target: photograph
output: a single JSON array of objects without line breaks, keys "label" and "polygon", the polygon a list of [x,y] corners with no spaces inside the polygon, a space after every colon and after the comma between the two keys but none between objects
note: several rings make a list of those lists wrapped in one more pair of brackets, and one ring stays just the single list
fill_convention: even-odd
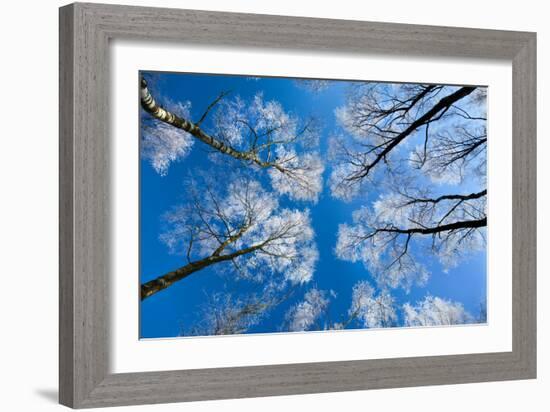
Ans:
[{"label": "photograph", "polygon": [[142,71],[139,75],[140,107],[140,339],[259,333],[278,333],[400,327],[427,327],[486,323],[487,147],[487,87],[479,86],[288,78]]}]

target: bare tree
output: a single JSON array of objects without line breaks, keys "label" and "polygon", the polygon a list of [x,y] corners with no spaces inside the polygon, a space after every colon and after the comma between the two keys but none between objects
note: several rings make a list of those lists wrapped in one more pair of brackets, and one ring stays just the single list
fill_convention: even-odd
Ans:
[{"label": "bare tree", "polygon": [[403,304],[404,320],[404,326],[436,326],[462,324],[475,323],[474,317],[467,312],[461,303],[427,295],[423,301],[418,302],[414,306],[409,303]]},{"label": "bare tree", "polygon": [[[303,121],[284,111],[280,103],[273,101],[265,101],[261,94],[257,94],[251,102],[245,102],[237,96],[231,100],[227,98],[228,92],[223,92],[212,102],[195,122],[191,121],[189,111],[182,110],[178,112],[162,106],[153,97],[147,86],[147,82],[142,77],[140,89],[141,107],[157,122],[144,131],[146,141],[154,141],[156,137],[163,149],[160,154],[154,153],[149,155],[153,160],[157,157],[164,161],[162,171],[166,171],[166,160],[171,161],[183,157],[189,152],[192,138],[201,142],[211,149],[213,154],[225,156],[247,165],[268,171],[274,189],[296,200],[317,200],[322,188],[322,175],[324,167],[317,152],[312,149],[318,144],[318,127],[312,118]],[[166,125],[182,133],[177,140],[174,136],[166,136]]]},{"label": "bare tree", "polygon": [[353,213],[353,224],[342,224],[339,228],[336,255],[343,259],[363,262],[380,284],[392,287],[401,286],[408,290],[415,282],[422,285],[427,281],[429,274],[423,262],[418,259],[418,253],[434,254],[446,268],[454,267],[461,258],[474,251],[481,250],[485,244],[485,228],[487,224],[486,207],[486,191],[461,195],[445,195],[433,197],[419,193],[393,192],[380,196],[372,208],[364,207]]},{"label": "bare tree", "polygon": [[348,313],[349,317],[347,321],[343,324],[344,328],[356,319],[365,327],[370,328],[383,328],[396,326],[397,322],[397,316],[394,304],[394,299],[387,290],[382,290],[377,296],[374,288],[366,281],[360,281],[354,285],[352,293],[352,302]]},{"label": "bare tree", "polygon": [[238,294],[229,292],[220,292],[207,295],[207,302],[201,306],[201,321],[186,330],[182,331],[182,335],[198,336],[240,334],[245,333],[268,317],[270,311],[288,299],[294,291],[296,287],[286,288],[281,288],[281,284],[271,282],[259,293]]},{"label": "bare tree", "polygon": [[309,79],[297,79],[293,82],[296,86],[312,93],[319,93],[329,88],[331,84],[331,80]]},{"label": "bare tree", "polygon": [[375,289],[366,281],[359,281],[354,286],[352,292],[352,300],[347,314],[340,316],[339,322],[331,317],[329,309],[332,298],[336,298],[336,292],[311,288],[304,294],[304,298],[289,309],[286,314],[284,328],[290,331],[325,330],[339,330],[351,328],[355,325],[367,328],[373,328],[392,327],[397,325],[397,315],[393,297],[387,290],[383,290],[376,294]]},{"label": "bare tree", "polygon": [[259,183],[244,175],[237,175],[230,178],[230,183],[222,190],[215,189],[213,178],[192,179],[187,186],[189,202],[183,206],[175,207],[164,216],[169,229],[161,235],[161,240],[166,243],[172,252],[183,255],[188,262],[183,266],[142,284],[141,289],[142,300],[168,287],[192,274],[211,266],[228,271],[234,276],[260,281],[276,274],[284,274],[284,279],[294,284],[307,282],[311,279],[318,256],[308,210],[279,209],[277,198],[271,193],[264,191]]},{"label": "bare tree", "polygon": [[[484,134],[485,117],[483,100],[486,89],[466,86],[454,87],[440,85],[362,83],[352,86],[346,104],[336,110],[337,118],[343,129],[352,139],[341,136],[333,137],[331,144],[331,154],[335,164],[330,180],[332,195],[348,201],[359,193],[366,183],[376,183],[375,171],[383,164],[382,179],[390,172],[399,172],[402,165],[412,162],[419,168],[426,167],[434,172],[470,160],[484,150]],[[413,155],[407,143],[411,140],[419,141]]]},{"label": "bare tree", "polygon": [[[382,286],[410,288],[414,283],[424,285],[430,275],[426,267],[418,258],[419,254],[430,253],[437,256],[446,269],[455,266],[460,258],[483,248],[487,223],[486,206],[486,136],[485,92],[484,88],[423,85],[388,85],[373,84],[355,87],[346,106],[339,110],[338,115],[345,129],[352,134],[352,138],[335,141],[333,149],[337,160],[331,179],[331,188],[334,196],[348,200],[358,195],[365,181],[384,189],[371,207],[362,207],[353,214],[353,223],[340,225],[336,252],[337,256],[346,260],[363,262]],[[470,192],[460,188],[455,191],[437,189],[438,182],[450,186],[462,184],[466,178]],[[374,178],[374,168],[380,170]]]},{"label": "bare tree", "polygon": [[322,326],[320,320],[326,314],[330,300],[326,291],[320,290],[316,288],[310,288],[304,295],[303,300],[292,306],[287,312],[285,316],[285,321],[284,328],[289,331],[293,332],[311,330],[321,330],[327,328],[327,325]]},{"label": "bare tree", "polygon": [[408,303],[398,306],[394,298],[388,289],[382,289],[378,291],[367,280],[360,280],[353,286],[350,307],[346,314],[342,314],[338,322],[334,321],[329,314],[330,301],[337,296],[332,290],[328,292],[314,287],[306,291],[302,300],[290,307],[287,312],[283,328],[289,331],[332,330],[340,330],[358,328],[384,328],[401,326],[430,326],[479,323],[486,321],[486,313],[482,304],[479,317],[475,318],[467,312],[461,303],[429,295],[414,304]]}]

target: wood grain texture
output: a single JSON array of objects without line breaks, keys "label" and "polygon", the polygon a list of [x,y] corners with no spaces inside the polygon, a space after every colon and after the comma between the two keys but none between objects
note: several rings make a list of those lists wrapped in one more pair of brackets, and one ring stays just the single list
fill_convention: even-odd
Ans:
[{"label": "wood grain texture", "polygon": [[[536,84],[536,35],[532,33],[275,16],[77,3],[60,8],[60,385],[60,403],[75,408],[265,396],[532,378],[536,376]],[[128,39],[183,42],[187,44],[236,46],[338,53],[400,54],[461,58],[492,58],[512,61],[513,68],[513,351],[500,353],[316,363],[123,374],[109,374],[108,318],[109,208],[109,39]]]},{"label": "wood grain texture", "polygon": [[59,124],[60,132],[59,155],[59,255],[59,343],[59,399],[62,404],[73,404],[73,396],[74,369],[73,361],[74,353],[72,341],[74,336],[73,319],[73,234],[74,230],[73,223],[73,185],[73,115],[74,109],[73,90],[73,56],[74,20],[69,13],[60,13],[59,60],[60,67],[59,80]]}]

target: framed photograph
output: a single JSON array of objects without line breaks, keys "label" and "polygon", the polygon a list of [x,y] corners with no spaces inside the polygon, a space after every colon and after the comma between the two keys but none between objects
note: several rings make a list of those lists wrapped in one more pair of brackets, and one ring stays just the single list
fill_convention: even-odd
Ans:
[{"label": "framed photograph", "polygon": [[536,35],[532,33],[77,3],[60,8],[60,403],[76,408],[251,397],[532,378],[536,377]]}]

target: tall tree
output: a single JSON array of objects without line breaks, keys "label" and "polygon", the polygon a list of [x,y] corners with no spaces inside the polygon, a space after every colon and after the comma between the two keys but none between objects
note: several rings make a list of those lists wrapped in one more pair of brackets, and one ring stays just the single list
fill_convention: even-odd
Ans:
[{"label": "tall tree", "polygon": [[377,296],[372,285],[366,281],[359,281],[354,286],[352,292],[352,302],[348,312],[349,317],[344,325],[349,324],[357,319],[364,327],[371,328],[380,328],[396,326],[397,322],[397,316],[394,304],[394,299],[387,290],[381,290]]},{"label": "tall tree", "polygon": [[[257,169],[267,170],[273,187],[279,193],[288,195],[291,199],[316,201],[322,189],[322,175],[324,167],[319,155],[314,149],[318,142],[318,128],[313,119],[302,120],[286,112],[278,101],[265,101],[261,93],[256,95],[249,103],[237,96],[230,100],[225,91],[213,100],[200,117],[194,123],[190,118],[189,105],[180,105],[179,110],[168,99],[168,105],[161,105],[153,96],[148,88],[146,80],[142,78],[140,85],[140,98],[142,107],[155,121],[142,129],[146,157],[150,159],[159,173],[165,173],[170,162],[184,157],[189,152],[193,140],[198,140],[211,149],[213,155],[221,155]],[[158,148],[148,142],[161,142]]]},{"label": "tall tree", "polygon": [[[414,161],[416,167],[436,168],[436,164],[442,161],[444,170],[466,158],[472,158],[484,150],[484,142],[479,142],[478,135],[485,125],[485,89],[467,86],[455,87],[439,85],[366,83],[352,85],[345,105],[336,110],[337,119],[346,135],[334,137],[331,142],[331,150],[334,166],[330,179],[330,185],[333,196],[347,201],[358,195],[367,185],[385,179],[388,172],[397,173],[410,161]],[[460,138],[455,133],[457,129],[476,136]],[[411,150],[411,142],[415,148]],[[460,148],[466,149],[459,153]]]},{"label": "tall tree", "polygon": [[[448,268],[455,266],[460,258],[484,247],[486,221],[486,129],[485,88],[424,85],[389,85],[377,83],[355,86],[345,105],[337,110],[337,116],[343,129],[351,137],[341,136],[332,140],[332,155],[335,163],[330,181],[332,195],[347,201],[364,194],[368,182],[371,191],[384,189],[371,207],[362,207],[353,213],[353,224],[342,224],[339,229],[336,253],[341,259],[363,262],[382,286],[410,288],[414,283],[425,284],[430,274],[419,255],[434,254]],[[451,186],[468,187],[468,191],[459,188],[451,192]]]},{"label": "tall tree", "polygon": [[284,274],[284,280],[296,284],[308,282],[312,277],[318,256],[308,210],[296,210],[279,207],[277,198],[272,193],[264,191],[258,182],[245,175],[229,176],[229,183],[223,189],[210,178],[197,176],[186,185],[190,202],[174,208],[164,216],[169,229],[161,235],[161,240],[175,253],[183,255],[187,260],[186,264],[170,272],[142,284],[140,299],[144,299],[205,268],[212,267],[231,272],[232,276],[261,281],[277,274]]},{"label": "tall tree", "polygon": [[314,329],[319,330],[326,328],[326,325],[323,326],[320,322],[320,320],[326,312],[330,301],[326,291],[320,290],[316,288],[310,288],[304,295],[303,300],[292,306],[287,312],[285,317],[286,321],[284,327],[289,331],[293,332],[310,330]]},{"label": "tall tree", "polygon": [[353,224],[340,224],[335,252],[339,258],[355,262],[363,262],[380,285],[392,287],[401,286],[408,290],[415,282],[422,286],[428,279],[429,273],[425,265],[426,256],[431,254],[437,257],[447,269],[454,267],[464,257],[473,252],[481,250],[485,247],[486,205],[486,191],[461,195],[444,195],[437,197],[426,196],[417,192],[413,195],[410,191],[406,193],[392,193],[381,195],[372,208],[364,207],[353,212]]},{"label": "tall tree", "polygon": [[218,292],[207,296],[205,304],[201,305],[200,313],[201,313],[200,321],[183,331],[181,335],[188,335],[195,336],[240,334],[245,333],[268,317],[271,311],[290,297],[294,291],[296,287],[285,287],[282,283],[270,282],[258,293],[246,293]]},{"label": "tall tree", "polygon": [[335,292],[322,290],[314,287],[306,291],[302,300],[290,307],[286,314],[283,330],[291,331],[330,330],[340,330],[358,328],[382,328],[402,326],[432,326],[474,323],[486,321],[486,314],[480,309],[480,317],[476,319],[466,311],[461,303],[448,300],[435,296],[427,295],[424,299],[413,304],[407,303],[399,307],[388,289],[378,290],[366,280],[360,280],[353,286],[350,307],[346,314],[341,315],[339,321],[335,322],[329,315],[329,307],[331,303],[331,299],[336,297]]},{"label": "tall tree", "polygon": [[475,319],[466,311],[461,303],[427,295],[423,301],[418,302],[414,306],[409,303],[403,304],[404,320],[404,326],[436,326],[475,323]]},{"label": "tall tree", "polygon": [[328,291],[311,288],[304,295],[303,299],[291,307],[287,312],[284,327],[290,331],[325,330],[339,330],[357,327],[376,328],[396,326],[398,319],[394,299],[387,290],[383,290],[376,294],[376,289],[366,281],[358,281],[352,289],[352,298],[348,312],[337,321],[329,316],[329,308],[332,298],[336,298],[336,294],[333,290]]}]

